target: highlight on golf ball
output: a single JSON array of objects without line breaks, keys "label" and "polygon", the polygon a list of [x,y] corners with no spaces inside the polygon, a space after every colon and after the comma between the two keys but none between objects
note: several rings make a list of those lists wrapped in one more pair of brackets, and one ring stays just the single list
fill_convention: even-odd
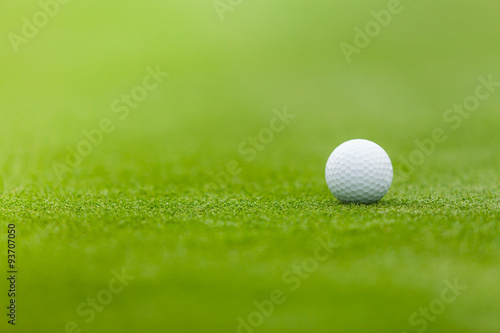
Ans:
[{"label": "highlight on golf ball", "polygon": [[360,139],[355,139],[343,143],[336,148],[329,157],[326,167],[325,175],[327,184],[332,194],[340,201],[344,203],[359,203],[368,204],[376,202],[382,199],[386,194],[391,186],[393,178],[393,170],[391,161],[384,149],[372,141]]}]

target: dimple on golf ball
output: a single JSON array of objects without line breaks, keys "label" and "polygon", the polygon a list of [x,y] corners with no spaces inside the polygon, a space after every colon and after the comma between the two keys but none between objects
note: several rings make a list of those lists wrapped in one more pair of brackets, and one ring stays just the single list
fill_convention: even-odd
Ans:
[{"label": "dimple on golf ball", "polygon": [[336,148],[330,156],[327,163],[325,173],[327,185],[334,196],[340,201],[344,203],[362,203],[367,204],[376,202],[383,198],[388,191],[392,183],[393,177],[393,170],[390,158],[383,148],[371,141],[360,139],[355,139],[343,143]]}]

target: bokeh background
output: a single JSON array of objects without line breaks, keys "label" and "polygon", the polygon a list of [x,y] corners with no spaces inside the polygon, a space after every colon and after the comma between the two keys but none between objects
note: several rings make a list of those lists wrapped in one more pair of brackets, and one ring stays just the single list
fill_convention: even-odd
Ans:
[{"label": "bokeh background", "polygon": [[[429,332],[498,332],[499,259],[500,255],[498,181],[500,126],[500,91],[494,93],[454,131],[442,118],[446,110],[475,92],[479,76],[492,76],[500,83],[499,1],[401,1],[402,11],[348,64],[339,46],[343,42],[353,44],[355,31],[374,19],[369,12],[387,9],[388,1],[326,1],[244,0],[220,17],[212,1],[69,1],[16,53],[7,36],[20,33],[25,21],[41,10],[38,1],[0,1],[0,217],[3,223],[16,223],[19,231],[19,324],[14,330],[1,320],[1,332],[63,332],[67,321],[77,321],[83,332],[194,332],[237,332],[237,318],[255,311],[252,301],[265,299],[274,288],[283,288],[282,273],[313,252],[319,238],[333,237],[343,244],[342,251],[325,263],[254,332],[417,332],[408,322],[408,316],[438,296],[446,279],[460,278],[470,289],[425,329]],[[449,137],[408,179],[398,179],[383,203],[372,207],[342,206],[335,202],[324,183],[324,165],[331,151],[341,142],[358,137],[376,141],[390,154],[396,171],[416,147],[414,140],[425,140],[437,127],[445,129]],[[113,270],[125,267],[137,278],[87,325],[74,309],[107,285]],[[95,129],[103,118],[110,118],[117,127],[77,166],[58,179],[53,163],[64,163],[68,147],[76,147],[84,138],[82,131]],[[297,117],[248,164],[238,152],[238,145],[268,126],[275,109],[284,109]],[[111,103],[141,84],[149,66],[170,73],[123,121],[112,110]],[[218,188],[206,188],[231,160],[241,161],[241,174]],[[0,244],[4,247],[6,230],[2,227]]]}]

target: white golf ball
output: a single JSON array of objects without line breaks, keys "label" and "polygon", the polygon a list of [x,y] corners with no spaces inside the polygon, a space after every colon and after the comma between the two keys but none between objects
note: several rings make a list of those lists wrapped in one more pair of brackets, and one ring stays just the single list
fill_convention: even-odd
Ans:
[{"label": "white golf ball", "polygon": [[390,158],[383,148],[371,141],[360,139],[356,139],[345,142],[336,148],[330,156],[327,163],[325,172],[327,185],[334,196],[340,201],[344,203],[362,203],[367,204],[376,202],[383,198],[388,191],[392,183],[393,175],[393,170]]}]

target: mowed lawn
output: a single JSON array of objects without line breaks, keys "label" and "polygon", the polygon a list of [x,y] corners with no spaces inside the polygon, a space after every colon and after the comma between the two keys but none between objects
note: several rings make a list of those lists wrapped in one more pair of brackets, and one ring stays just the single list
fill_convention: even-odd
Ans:
[{"label": "mowed lawn", "polygon": [[[8,224],[16,225],[17,297],[16,327],[8,324],[5,314],[0,322],[0,332],[53,332],[388,332],[491,333],[500,331],[500,207],[499,203],[500,83],[499,4],[492,2],[470,3],[463,1],[401,1],[401,11],[347,62],[339,44],[355,44],[356,31],[374,19],[373,13],[388,9],[388,2],[314,1],[300,4],[282,0],[245,1],[224,12],[222,21],[211,1],[197,3],[178,0],[150,4],[125,1],[119,4],[72,2],[65,4],[16,51],[7,36],[0,42],[0,221],[1,270],[6,274]],[[324,180],[324,166],[334,147],[352,138],[365,138],[379,143],[392,158],[396,179],[384,200],[372,205],[342,205],[330,194]],[[1,35],[22,34],[23,22],[41,10],[39,3],[0,3]],[[8,279],[1,279],[0,302],[6,314]]]}]

